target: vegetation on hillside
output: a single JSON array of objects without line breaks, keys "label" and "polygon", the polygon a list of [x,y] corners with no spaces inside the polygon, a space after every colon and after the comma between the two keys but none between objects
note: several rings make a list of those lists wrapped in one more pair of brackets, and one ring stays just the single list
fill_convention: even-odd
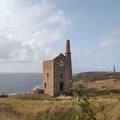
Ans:
[{"label": "vegetation on hillside", "polygon": [[[119,74],[114,75],[109,73],[109,75],[105,78],[110,77],[115,77],[113,78],[115,79],[105,80],[101,80],[105,77],[102,76],[106,76],[105,74],[101,73],[101,75],[94,73],[96,77],[94,81],[92,76],[89,81],[75,85],[71,88],[71,90],[73,94],[73,99],[71,100],[62,99],[60,100],[56,99],[56,97],[50,97],[49,95],[41,94],[22,94],[0,98],[0,120],[69,120],[119,120],[120,118],[120,113],[119,115],[120,107],[120,94],[119,90],[114,92],[110,91],[113,90],[119,89],[120,84],[119,75]],[[99,90],[102,91],[101,94],[98,95]],[[99,81],[95,81],[98,80],[99,77]],[[87,91],[87,95],[86,93],[85,91]],[[91,74],[94,76],[93,73]],[[94,96],[92,95],[93,94],[94,92]]]},{"label": "vegetation on hillside", "polygon": [[[75,101],[77,100],[73,98],[73,100],[57,100],[54,98],[48,100],[32,99],[32,97],[25,99],[27,95],[23,95],[22,97],[18,96],[14,97],[1,98],[0,101],[0,120],[43,120],[68,120],[69,117],[69,120],[95,120],[95,118],[98,120],[119,120],[120,118],[120,113],[119,115],[120,107],[120,101],[119,96],[114,95],[112,96],[103,97],[87,98],[85,96],[81,98],[81,96],[79,101]],[[38,94],[38,98],[40,97]],[[92,117],[89,116],[91,115]],[[24,96],[24,100],[23,97]]]},{"label": "vegetation on hillside", "polygon": [[84,80],[93,81],[99,80],[112,79],[119,79],[120,81],[120,72],[115,72],[117,73],[111,72],[85,72],[83,73],[79,73],[77,74],[73,77],[74,81]]}]

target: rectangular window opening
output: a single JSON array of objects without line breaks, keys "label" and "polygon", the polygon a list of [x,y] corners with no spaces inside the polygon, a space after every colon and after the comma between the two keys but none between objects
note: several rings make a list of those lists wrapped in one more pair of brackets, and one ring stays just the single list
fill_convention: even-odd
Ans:
[{"label": "rectangular window opening", "polygon": [[60,73],[60,77],[62,80],[63,76],[63,73]]},{"label": "rectangular window opening", "polygon": [[47,73],[46,76],[49,77],[49,73]]},{"label": "rectangular window opening", "polygon": [[44,82],[44,88],[48,87],[47,86],[46,82],[45,84]]}]

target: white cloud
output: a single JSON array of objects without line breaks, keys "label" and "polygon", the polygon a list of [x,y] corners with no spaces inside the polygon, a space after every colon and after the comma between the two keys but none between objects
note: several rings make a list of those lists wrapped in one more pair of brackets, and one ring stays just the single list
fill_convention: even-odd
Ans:
[{"label": "white cloud", "polygon": [[63,35],[65,32],[68,25],[69,23],[70,25],[70,20],[66,19],[66,18],[63,11],[59,9],[55,8],[54,4],[47,0],[43,0],[36,2],[35,1],[32,5],[32,0],[29,1],[30,4],[24,0],[13,0],[11,1],[7,0],[3,0],[5,1],[0,0],[0,62],[6,62],[4,61],[11,62],[25,62],[29,61],[34,62],[38,62],[42,61],[47,58],[53,57],[56,53],[53,49],[52,46],[54,42],[62,39]]},{"label": "white cloud", "polygon": [[105,38],[101,40],[100,46],[104,48],[110,47],[115,45],[119,43],[120,41],[117,39],[112,37],[110,38]]},{"label": "white cloud", "polygon": [[120,32],[120,29],[119,28],[117,29],[113,29],[113,30],[109,36],[107,37],[105,37],[101,38],[100,45],[101,47],[106,48],[113,46],[114,46],[120,43],[120,34],[119,36]]},{"label": "white cloud", "polygon": [[94,54],[94,51],[91,49],[87,49],[84,51],[85,55],[90,56]]},{"label": "white cloud", "polygon": [[4,59],[8,59],[10,53],[17,49],[20,49],[21,47],[21,43],[12,39],[9,39],[2,36],[0,36],[0,58]]},{"label": "white cloud", "polygon": [[91,62],[98,62],[105,59],[104,57],[96,53],[97,52],[92,49],[84,49],[86,50],[82,50],[84,51],[82,52],[75,57],[75,58],[77,61],[81,61],[82,62],[83,61],[88,63],[88,61]]},{"label": "white cloud", "polygon": [[116,29],[114,29],[113,28],[112,35],[116,35],[115,36],[119,34],[120,34],[120,28]]},{"label": "white cloud", "polygon": [[12,61],[19,62],[23,62],[28,61],[28,57],[30,61],[31,60],[30,58],[31,56],[29,55],[33,53],[30,52],[30,47],[28,47],[22,44],[22,42],[14,40],[15,39],[11,39],[0,36],[0,62],[14,62]]},{"label": "white cloud", "polygon": [[96,54],[96,52],[95,51],[91,49],[88,49],[84,51],[85,58],[87,61],[96,62],[100,61],[104,59],[103,56]]}]

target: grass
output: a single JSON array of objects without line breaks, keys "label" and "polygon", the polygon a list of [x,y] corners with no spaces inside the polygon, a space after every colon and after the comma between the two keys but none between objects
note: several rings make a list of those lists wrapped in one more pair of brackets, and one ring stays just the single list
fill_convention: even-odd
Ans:
[{"label": "grass", "polygon": [[112,89],[120,89],[120,80],[108,79],[110,80],[106,80],[91,82],[86,82],[85,86],[88,88],[95,88],[99,90],[102,90],[104,88],[109,90]]},{"label": "grass", "polygon": [[120,116],[119,112],[117,111],[120,111],[120,102],[118,98],[116,97],[112,98],[98,98],[97,100],[93,99],[90,101],[93,103],[94,107],[94,109],[96,113],[97,120],[119,120]]},{"label": "grass", "polygon": [[92,81],[87,81],[81,80],[77,82],[74,82],[74,84],[80,85],[80,87],[84,88],[90,95],[97,96],[101,96],[115,94],[119,94],[120,92],[120,80],[114,79],[107,79],[109,80],[104,80],[100,81],[102,80]]},{"label": "grass", "polygon": [[[34,100],[29,98],[29,99],[21,99],[20,96],[13,97],[1,98],[0,99],[0,120],[40,120],[69,120],[81,120],[77,118],[81,113],[81,108],[78,103],[74,99],[72,100],[61,100],[61,101],[53,99],[51,100],[42,100],[38,99]],[[103,97],[91,97],[89,100],[94,113],[97,119],[98,120],[119,120],[120,118],[120,113],[119,115],[120,107],[120,100],[118,97],[120,96],[113,95],[111,99],[111,96]],[[23,97],[25,98],[25,96]]]},{"label": "grass", "polygon": [[[70,100],[57,100],[57,99],[44,94],[20,94],[18,95],[11,96],[4,98],[0,98],[0,120],[69,120],[86,120],[88,119],[84,119],[82,115],[86,115],[86,114],[80,105],[81,104],[74,99]],[[120,120],[120,113],[119,115],[120,107],[120,87],[119,89],[120,84],[120,80],[109,79],[111,80],[107,81],[109,80],[96,81],[80,83],[84,89],[88,91],[88,95],[90,95],[88,100],[92,109],[93,112],[97,120]],[[116,91],[112,90],[117,90],[117,93]],[[94,119],[90,119],[88,120],[92,120]]]}]

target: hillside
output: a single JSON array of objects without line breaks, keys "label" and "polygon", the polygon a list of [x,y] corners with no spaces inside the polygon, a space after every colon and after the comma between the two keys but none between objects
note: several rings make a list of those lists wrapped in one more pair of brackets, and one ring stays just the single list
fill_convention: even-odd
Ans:
[{"label": "hillside", "polygon": [[74,81],[84,80],[91,81],[101,80],[110,79],[120,79],[120,72],[112,73],[114,72],[106,72],[102,71],[104,72],[87,72],[79,73],[77,74],[73,77]]},{"label": "hillside", "polygon": [[79,85],[80,87],[85,89],[90,96],[93,95],[91,96],[103,95],[118,94],[120,93],[120,72],[116,72],[115,74],[112,72],[86,72],[84,73],[80,73],[74,76],[74,80],[73,84],[75,85]]}]

